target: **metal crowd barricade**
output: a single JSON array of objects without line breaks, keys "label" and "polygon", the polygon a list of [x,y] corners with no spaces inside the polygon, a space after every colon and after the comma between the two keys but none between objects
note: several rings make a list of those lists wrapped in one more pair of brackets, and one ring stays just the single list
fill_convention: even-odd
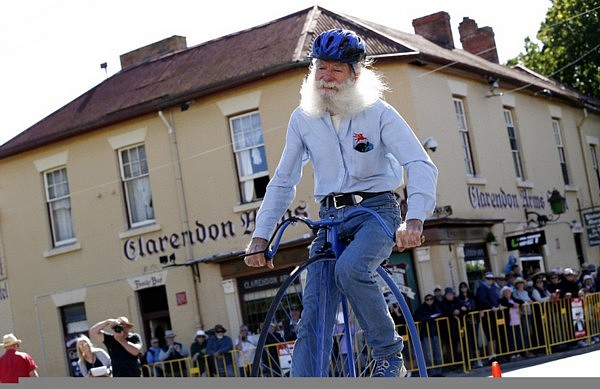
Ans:
[{"label": "metal crowd barricade", "polygon": [[[434,325],[439,337],[433,342],[428,330],[421,338],[423,350],[432,355],[437,347],[440,351],[440,359],[436,362],[431,358],[427,363],[427,368],[460,368],[465,371],[471,370],[478,361],[483,361],[493,356],[502,357],[533,352],[551,354],[565,345],[585,341],[588,346],[600,339],[600,292],[586,294],[581,300],[574,298],[565,298],[547,301],[543,303],[534,302],[521,306],[519,314],[520,326],[511,325],[509,309],[474,311],[458,317],[441,317],[434,320]],[[226,368],[224,376],[216,367],[226,361],[225,356],[215,357],[206,356],[193,363],[189,357],[170,361],[164,361],[151,365],[141,365],[144,376],[156,377],[156,367],[166,372],[179,372],[180,376],[200,377],[205,376],[219,377],[228,376]],[[283,369],[272,363],[265,363],[261,370],[263,376],[268,377],[288,375],[293,347],[293,341],[266,346],[265,352],[271,352],[279,357],[279,364]],[[354,350],[357,367],[361,372],[371,363],[370,351],[364,340],[364,333],[360,328],[354,336]],[[418,367],[406,325],[395,326],[405,342],[403,353],[407,370],[418,373]],[[240,351],[234,350],[230,352],[233,368],[233,376],[238,377],[249,373],[249,364],[240,369],[239,361]],[[582,323],[578,326],[577,320],[579,311],[583,314]],[[421,333],[422,322],[416,322],[417,330]],[[332,359],[332,375],[336,368],[336,361]],[[490,340],[494,340],[494,348],[490,349]]]}]

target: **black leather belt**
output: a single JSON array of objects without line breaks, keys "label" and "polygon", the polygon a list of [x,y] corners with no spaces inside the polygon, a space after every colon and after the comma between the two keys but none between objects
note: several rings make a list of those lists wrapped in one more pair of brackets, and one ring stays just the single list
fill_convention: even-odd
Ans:
[{"label": "black leather belt", "polygon": [[321,200],[321,205],[328,208],[334,207],[332,208],[339,209],[348,206],[354,206],[360,204],[363,200],[387,193],[392,193],[388,191],[384,192],[359,192],[349,193],[335,194],[329,195],[325,197]]}]

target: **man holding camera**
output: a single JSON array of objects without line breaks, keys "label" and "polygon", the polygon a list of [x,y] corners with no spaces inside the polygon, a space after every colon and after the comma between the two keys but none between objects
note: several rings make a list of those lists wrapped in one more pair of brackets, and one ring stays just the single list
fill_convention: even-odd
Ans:
[{"label": "man holding camera", "polygon": [[[142,344],[141,337],[137,334],[129,331],[134,326],[126,317],[122,316],[115,319],[107,319],[99,322],[92,326],[89,331],[91,337],[105,344],[111,359],[112,365],[113,377],[140,377],[141,375],[139,356],[142,348]],[[112,328],[113,333],[106,332],[102,329],[108,326]]]}]

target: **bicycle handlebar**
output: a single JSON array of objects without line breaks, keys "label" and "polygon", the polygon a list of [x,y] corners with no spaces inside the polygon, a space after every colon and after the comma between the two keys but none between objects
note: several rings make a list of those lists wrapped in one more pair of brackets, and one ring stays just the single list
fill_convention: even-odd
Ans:
[{"label": "bicycle handlebar", "polygon": [[352,216],[358,213],[368,213],[375,217],[379,222],[387,236],[395,241],[395,234],[389,228],[381,216],[375,210],[358,205],[341,218],[330,217],[329,219],[314,220],[304,217],[298,217],[292,216],[285,219],[280,223],[278,225],[272,235],[265,250],[257,252],[242,254],[242,257],[263,253],[268,260],[273,258],[279,247],[284,231],[292,224],[299,222],[303,223],[313,231],[338,225],[346,221]]}]

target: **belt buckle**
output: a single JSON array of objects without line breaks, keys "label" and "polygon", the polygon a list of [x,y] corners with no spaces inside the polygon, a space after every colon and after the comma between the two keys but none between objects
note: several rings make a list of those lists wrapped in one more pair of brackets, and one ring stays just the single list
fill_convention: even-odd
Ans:
[{"label": "belt buckle", "polygon": [[342,197],[345,195],[341,194],[336,194],[338,195],[332,195],[331,197],[333,205],[335,209],[340,209],[344,207],[346,206],[344,205],[339,205],[338,207],[337,200],[337,199]]},{"label": "belt buckle", "polygon": [[338,205],[337,203],[337,199],[342,197],[348,195],[352,201],[352,205],[356,205],[360,204],[363,200],[364,198],[361,196],[357,194],[338,194],[336,195],[332,195],[332,199],[333,205],[335,209],[340,209],[346,207],[346,205]]}]

